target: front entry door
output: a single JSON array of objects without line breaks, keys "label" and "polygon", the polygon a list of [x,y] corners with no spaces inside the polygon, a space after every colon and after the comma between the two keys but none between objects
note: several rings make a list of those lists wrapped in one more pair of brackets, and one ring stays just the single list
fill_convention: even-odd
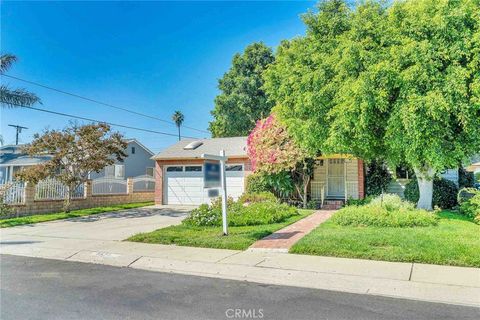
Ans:
[{"label": "front entry door", "polygon": [[328,172],[327,176],[328,182],[327,195],[328,197],[343,198],[345,195],[345,174],[344,169],[345,171],[344,159],[328,159]]}]

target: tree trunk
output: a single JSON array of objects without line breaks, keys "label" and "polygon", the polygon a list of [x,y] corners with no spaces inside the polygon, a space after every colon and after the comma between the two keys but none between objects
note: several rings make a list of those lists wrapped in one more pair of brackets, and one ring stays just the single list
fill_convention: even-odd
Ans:
[{"label": "tree trunk", "polygon": [[307,178],[308,179],[303,179],[304,183],[303,188],[303,208],[306,209],[307,207],[308,201],[308,197],[307,195],[308,191],[308,187],[309,179]]},{"label": "tree trunk", "polygon": [[414,168],[417,179],[419,190],[419,199],[417,204],[417,208],[422,209],[428,210],[432,210],[433,190],[433,181],[435,173],[435,170],[427,166],[420,168]]},{"label": "tree trunk", "polygon": [[65,199],[64,200],[63,208],[64,212],[69,213],[70,211],[71,204],[71,200],[73,196],[73,191],[76,189],[69,186],[67,186],[67,195]]}]

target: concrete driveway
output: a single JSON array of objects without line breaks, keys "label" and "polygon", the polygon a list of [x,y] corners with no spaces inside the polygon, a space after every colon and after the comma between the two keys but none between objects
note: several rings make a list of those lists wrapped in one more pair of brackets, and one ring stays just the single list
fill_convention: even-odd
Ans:
[{"label": "concrete driveway", "polygon": [[115,242],[123,240],[137,233],[147,232],[173,225],[179,224],[193,207],[187,206],[152,206],[145,207],[76,218],[1,229],[0,234],[0,252],[5,253],[21,253],[22,249],[34,250],[35,248],[68,249],[74,251],[79,248],[83,249],[100,242]]}]

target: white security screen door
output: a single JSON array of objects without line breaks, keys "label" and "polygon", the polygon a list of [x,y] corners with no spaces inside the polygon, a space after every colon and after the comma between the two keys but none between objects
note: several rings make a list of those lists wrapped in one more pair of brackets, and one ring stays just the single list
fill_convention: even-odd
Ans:
[{"label": "white security screen door", "polygon": [[345,193],[345,170],[344,159],[328,159],[328,172],[327,176],[328,182],[327,196],[332,197],[344,197]]}]

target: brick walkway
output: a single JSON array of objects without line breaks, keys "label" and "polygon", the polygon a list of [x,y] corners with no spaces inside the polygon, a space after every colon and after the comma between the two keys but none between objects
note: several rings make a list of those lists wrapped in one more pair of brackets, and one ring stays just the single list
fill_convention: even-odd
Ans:
[{"label": "brick walkway", "polygon": [[335,210],[319,210],[309,216],[297,222],[277,231],[270,235],[254,243],[250,248],[256,250],[271,250],[275,251],[288,252],[289,248],[314,229],[319,225],[331,217]]}]

